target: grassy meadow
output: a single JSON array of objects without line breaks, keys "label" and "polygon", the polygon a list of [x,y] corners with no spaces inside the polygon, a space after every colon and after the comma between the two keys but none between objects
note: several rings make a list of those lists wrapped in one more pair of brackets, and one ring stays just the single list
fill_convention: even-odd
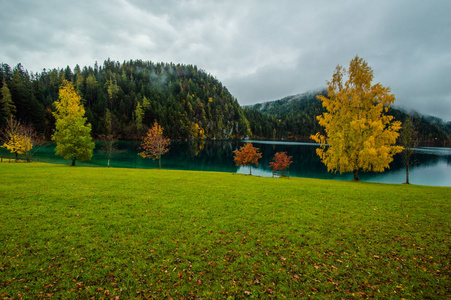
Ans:
[{"label": "grassy meadow", "polygon": [[451,296],[451,242],[451,188],[398,185],[292,178],[264,178],[226,173],[74,167],[37,163],[4,163],[0,163],[0,299],[33,299],[42,298],[65,299],[132,299],[136,298],[179,299],[251,299],[260,298],[293,299],[306,298],[443,299]]}]

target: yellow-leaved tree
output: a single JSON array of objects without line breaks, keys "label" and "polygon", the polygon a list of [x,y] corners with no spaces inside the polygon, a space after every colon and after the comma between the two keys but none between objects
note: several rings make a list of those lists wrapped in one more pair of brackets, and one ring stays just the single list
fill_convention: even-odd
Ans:
[{"label": "yellow-leaved tree", "polygon": [[393,155],[402,151],[403,147],[395,145],[401,126],[401,122],[393,120],[393,116],[385,115],[391,104],[396,100],[389,87],[384,87],[379,83],[372,85],[373,71],[363,59],[357,56],[350,62],[348,70],[338,65],[331,81],[328,81],[328,96],[317,95],[326,111],[318,117],[319,123],[325,129],[325,136],[318,133],[310,137],[321,145],[316,151],[322,161],[327,167],[328,171],[350,172],[354,173],[354,180],[358,180],[358,171],[366,171],[383,172],[393,160]]},{"label": "yellow-leaved tree", "polygon": [[0,132],[5,142],[1,147],[3,147],[15,154],[16,162],[18,159],[18,155],[26,154],[27,160],[29,161],[29,154],[34,144],[33,134],[32,129],[27,127],[23,125],[18,121],[11,117],[7,119],[6,125]]},{"label": "yellow-leaved tree", "polygon": [[59,100],[55,102],[56,112],[52,113],[57,121],[55,125],[56,129],[52,138],[57,144],[56,149],[56,154],[72,160],[72,166],[74,166],[77,159],[83,161],[91,159],[95,145],[92,141],[91,132],[91,124],[87,123],[87,118],[83,116],[86,114],[84,108],[81,102],[81,98],[76,92],[72,84],[64,79],[59,90]]}]

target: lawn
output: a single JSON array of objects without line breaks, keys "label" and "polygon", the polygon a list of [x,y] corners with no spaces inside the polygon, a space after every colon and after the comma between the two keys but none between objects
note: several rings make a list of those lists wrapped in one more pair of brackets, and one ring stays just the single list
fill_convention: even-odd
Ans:
[{"label": "lawn", "polygon": [[264,178],[226,173],[74,167],[37,163],[4,163],[0,163],[0,299],[28,299],[43,298],[66,299],[123,299],[136,298],[181,299],[312,298],[443,299],[451,296],[450,240],[451,230],[451,188],[398,185],[292,178]]}]

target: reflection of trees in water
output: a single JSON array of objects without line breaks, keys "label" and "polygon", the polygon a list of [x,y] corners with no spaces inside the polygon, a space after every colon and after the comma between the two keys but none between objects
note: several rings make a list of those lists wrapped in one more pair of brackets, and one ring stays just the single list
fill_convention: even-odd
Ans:
[{"label": "reflection of trees in water", "polygon": [[[242,141],[200,141],[186,142],[172,141],[169,152],[162,157],[163,163],[163,168],[176,169],[231,172],[235,173],[239,169],[235,165],[233,159],[233,151],[246,143]],[[335,178],[350,179],[349,174],[330,173],[316,154],[316,145],[285,144],[274,142],[262,143],[254,141],[254,146],[259,148],[263,155],[259,162],[258,169],[271,173],[269,166],[276,152],[287,152],[288,156],[293,156],[293,163],[289,168],[290,176],[314,178]],[[111,163],[113,167],[140,168],[158,168],[158,161],[144,160],[137,155],[140,142],[118,142],[117,146],[121,152],[114,155]],[[417,163],[412,165],[412,169],[433,166],[440,163],[446,163],[451,167],[451,154],[445,150],[435,149],[416,151],[413,156],[413,161]],[[55,156],[53,142],[42,146],[34,155],[34,158],[46,162],[67,163]],[[84,165],[106,166],[106,158],[104,154],[98,152],[99,147],[97,143],[93,159]],[[399,153],[384,174],[406,169]],[[362,173],[362,181],[374,175],[382,173]]]},{"label": "reflection of trees in water", "polygon": [[[411,167],[416,168],[414,167],[419,165],[424,166],[432,166],[437,164],[442,160],[446,158],[443,156],[434,155],[430,154],[424,154],[416,152],[412,155],[411,160]],[[390,169],[386,171],[396,171],[400,169],[405,169],[405,167],[402,161],[402,157],[401,154],[398,154],[394,156],[394,160],[393,161],[390,165]],[[448,156],[448,160],[451,157],[451,156]]]},{"label": "reflection of trees in water", "polygon": [[[290,176],[318,178],[333,178],[338,176],[332,173],[328,173],[327,169],[316,154],[316,146],[310,145],[267,143],[261,143],[254,141],[253,143],[255,147],[259,148],[263,155],[259,162],[258,170],[260,169],[271,173],[273,171],[269,168],[269,164],[273,159],[275,152],[287,152],[287,155],[293,156],[293,164],[288,169]],[[241,141],[235,148],[243,145],[245,143]]]},{"label": "reflection of trees in water", "polygon": [[[274,143],[270,144],[254,142],[254,146],[259,148],[263,154],[262,158],[259,162],[259,169],[270,171],[269,164],[276,152],[282,152],[286,151],[288,156],[289,155],[293,156],[293,164],[289,167],[290,176],[316,178],[347,178],[350,174],[343,174],[327,172],[327,168],[316,154],[317,145],[281,144]],[[414,163],[412,167],[414,169],[418,166],[434,166],[443,160],[447,161],[448,165],[451,165],[451,155],[443,155],[439,156],[432,153],[421,153],[417,152],[412,156],[412,160]],[[404,169],[405,167],[402,161],[402,156],[399,154],[394,156],[394,160],[390,165],[390,169],[386,169],[385,172],[389,173]],[[381,173],[368,172],[361,174],[366,177]]]},{"label": "reflection of trees in water", "polygon": [[171,162],[171,167],[192,170],[216,171],[235,172],[239,169],[234,165],[233,158],[233,149],[232,142],[216,141],[202,141],[180,142],[172,142],[170,151],[167,155],[167,159]]},{"label": "reflection of trees in water", "polygon": [[[171,150],[167,158],[173,161],[175,168],[183,168],[197,170],[206,170],[232,172],[236,172],[238,168],[234,164],[232,151],[242,146],[247,142],[241,141],[196,141],[190,142],[187,147],[187,142],[174,142]],[[258,169],[268,172],[272,172],[269,166],[276,152],[287,152],[287,155],[293,156],[293,163],[289,168],[290,176],[316,178],[347,178],[350,174],[343,174],[327,172],[327,168],[316,154],[317,145],[306,145],[278,143],[261,143],[254,140],[253,145],[258,148],[263,155],[259,162]],[[439,163],[442,159],[446,159],[449,165],[451,162],[451,156],[437,156],[432,154],[416,153],[413,156],[413,161],[417,163],[412,167],[416,168],[417,165],[426,166],[431,166]],[[405,168],[400,155],[396,155],[390,166],[385,172],[395,172]],[[365,177],[371,176],[376,173],[364,173]],[[189,151],[185,151],[188,147]]]}]

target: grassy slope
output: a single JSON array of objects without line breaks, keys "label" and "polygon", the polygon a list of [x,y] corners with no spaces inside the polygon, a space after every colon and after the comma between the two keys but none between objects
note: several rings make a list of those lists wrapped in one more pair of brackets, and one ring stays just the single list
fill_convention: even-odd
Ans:
[{"label": "grassy slope", "polygon": [[222,299],[230,296],[236,298],[272,297],[281,298],[318,297],[367,297],[442,298],[450,295],[450,278],[451,188],[361,183],[296,178],[284,179],[262,178],[224,173],[89,168],[33,163],[2,163],[0,167],[0,297],[34,298],[38,296],[60,298],[113,298],[156,297]]}]

